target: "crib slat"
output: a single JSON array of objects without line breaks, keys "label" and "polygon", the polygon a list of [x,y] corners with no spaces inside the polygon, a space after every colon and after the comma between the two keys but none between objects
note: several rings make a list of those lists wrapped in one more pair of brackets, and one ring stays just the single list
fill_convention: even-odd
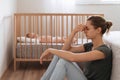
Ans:
[{"label": "crib slat", "polygon": [[58,36],[60,36],[60,16],[58,16],[57,25],[58,29],[57,34],[58,32]]},{"label": "crib slat", "polygon": [[[42,33],[43,26],[42,21],[43,19],[41,14],[40,19],[40,23],[41,23],[40,27],[40,31],[41,41],[42,39],[42,35],[43,31]],[[42,46],[41,48],[42,45],[43,46],[42,43],[41,44],[40,49],[40,51],[42,51],[41,53],[43,52],[43,48]],[[41,55],[41,54],[40,54],[40,55]]]},{"label": "crib slat", "polygon": [[[38,17],[40,16],[35,16],[37,17],[36,20],[36,32],[38,36],[38,26],[39,28],[38,23]],[[36,54],[36,60],[38,57],[38,46],[37,42],[38,44],[37,39],[36,37],[36,52],[37,56]]]},{"label": "crib slat", "polygon": [[[62,34],[61,37],[63,41],[63,35],[64,33],[63,34],[64,30],[64,16],[62,16],[62,22],[61,20],[62,24]],[[62,46],[63,44],[63,43],[62,41]]]},{"label": "crib slat", "polygon": [[68,16],[66,16],[66,38],[68,38]]},{"label": "crib slat", "polygon": [[[84,41],[83,42],[84,35],[82,31],[81,35],[82,41],[82,45]],[[82,16],[82,21],[81,19],[83,25],[84,23],[84,16]]]},{"label": "crib slat", "polygon": [[22,43],[21,36],[22,38],[21,34],[22,36],[21,31],[21,18],[22,17],[18,16],[18,23],[20,34],[20,59],[22,56],[22,46],[21,41]]},{"label": "crib slat", "polygon": [[[53,26],[53,17],[54,16],[50,15],[50,31],[51,41],[50,45],[51,49],[53,46],[52,41],[53,43],[53,37],[52,39],[53,34],[53,30],[54,32],[53,28],[52,24]],[[53,57],[51,55],[49,59]]]},{"label": "crib slat", "polygon": [[26,58],[26,52],[27,54],[26,49],[26,44],[27,46],[26,41],[26,29],[27,31],[26,26],[26,16],[24,16],[24,29],[25,41],[24,49],[25,51],[25,60]]},{"label": "crib slat", "polygon": [[[52,31],[52,16],[50,16],[50,36],[53,36],[52,33],[53,29]],[[52,46],[52,37],[51,38],[51,48]]]},{"label": "crib slat", "polygon": [[53,27],[54,31],[54,37],[55,35],[55,21],[56,17],[54,15],[54,29]]},{"label": "crib slat", "polygon": [[[90,16],[87,16],[87,20],[88,18]],[[87,41],[88,43],[88,38]]]},{"label": "crib slat", "polygon": [[[47,31],[48,29],[47,22],[47,15],[45,21],[46,19],[45,24],[46,22],[46,41],[49,41],[48,40],[48,36],[47,38],[48,34]],[[47,42],[46,42],[46,48],[47,50],[48,46]]]},{"label": "crib slat", "polygon": [[17,36],[16,34],[17,32],[17,28],[15,28],[19,25],[17,25],[18,21],[17,23],[17,18],[14,14],[14,33],[15,31],[14,36],[14,72],[16,69],[16,59],[17,55],[16,57],[17,52],[16,54],[17,44],[17,38],[16,40]]},{"label": "crib slat", "polygon": [[[75,26],[76,28],[79,24],[78,23],[78,16],[75,16]],[[77,39],[77,45],[78,43],[78,34],[77,32],[74,38]]]},{"label": "crib slat", "polygon": [[[32,49],[33,51],[32,46],[32,38],[30,38],[30,57],[32,60]],[[32,27],[33,19],[31,15],[30,18],[30,23],[29,21],[30,27],[30,33],[32,33],[33,29],[32,31]]]},{"label": "crib slat", "polygon": [[57,50],[58,48],[57,44],[58,46],[58,33],[57,35],[58,31],[57,22],[58,17],[57,19],[57,16],[54,17],[56,17],[56,21],[54,22],[56,22],[55,27],[56,25],[55,35],[56,33],[56,42]]},{"label": "crib slat", "polygon": [[71,33],[73,29],[73,14],[71,17]]},{"label": "crib slat", "polygon": [[[37,43],[36,40],[37,40],[37,38],[35,38],[35,42],[34,42],[35,43],[33,47],[32,55],[34,59],[36,58],[37,50],[36,51]],[[36,25],[36,16],[33,16],[33,33],[37,34],[37,32],[36,32],[36,27],[38,26]],[[34,50],[35,50],[35,51]],[[34,52],[33,52],[34,51]],[[34,53],[35,52],[35,53]]]}]

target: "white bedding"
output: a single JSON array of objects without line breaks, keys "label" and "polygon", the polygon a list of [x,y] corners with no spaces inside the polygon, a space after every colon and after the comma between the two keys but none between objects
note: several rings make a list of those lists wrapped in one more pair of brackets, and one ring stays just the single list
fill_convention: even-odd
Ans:
[{"label": "white bedding", "polygon": [[[43,40],[42,42],[38,40],[40,39],[36,38],[30,38],[23,36],[19,37],[17,37],[17,41],[21,42],[32,43],[43,43]],[[56,40],[56,37],[54,37],[52,37],[52,41],[54,42]],[[58,37],[57,38],[59,38],[61,39],[61,37]]]},{"label": "white bedding", "polygon": [[105,34],[103,37],[104,40],[106,44],[107,44],[112,48],[113,54],[113,64],[112,71],[111,80],[120,80],[120,31],[112,31],[108,34]]},{"label": "white bedding", "polygon": [[[40,43],[39,41],[36,41],[35,39],[33,39],[30,41],[30,39],[28,41],[26,40],[26,43],[25,43],[25,40],[22,41],[22,38],[21,41],[22,41],[22,43],[19,42],[19,43],[17,43],[17,45],[64,45],[64,43],[55,43],[55,42],[52,42],[52,43]],[[78,38],[78,40],[75,42],[75,44],[80,45],[80,44],[84,44],[84,43],[91,42],[91,40],[87,40],[87,39],[81,39],[81,38]],[[30,43],[31,42],[31,43]]]},{"label": "white bedding", "polygon": [[23,36],[21,37],[17,37],[17,41],[21,42],[25,42],[29,43],[30,42],[35,43],[35,42],[39,43],[39,40],[37,39],[31,39]]},{"label": "white bedding", "polygon": [[17,45],[47,45],[45,46],[50,45],[63,45],[63,43],[17,43]]}]

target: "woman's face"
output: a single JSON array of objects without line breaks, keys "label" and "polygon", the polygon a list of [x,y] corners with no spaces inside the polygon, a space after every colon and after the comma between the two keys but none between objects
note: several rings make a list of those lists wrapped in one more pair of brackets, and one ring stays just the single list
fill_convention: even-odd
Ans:
[{"label": "woman's face", "polygon": [[86,35],[86,36],[88,39],[92,39],[95,38],[98,33],[97,29],[95,29],[93,25],[92,26],[91,21],[87,21],[86,24],[85,30],[84,31]]}]

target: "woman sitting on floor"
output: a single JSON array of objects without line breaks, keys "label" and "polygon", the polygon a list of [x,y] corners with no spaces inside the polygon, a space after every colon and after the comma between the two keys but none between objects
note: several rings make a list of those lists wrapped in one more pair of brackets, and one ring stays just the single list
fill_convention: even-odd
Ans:
[{"label": "woman sitting on floor", "polygon": [[[104,33],[109,31],[109,30],[113,23],[105,21],[105,19],[99,16],[92,16],[87,19],[86,25],[82,25],[82,24],[77,26],[72,32],[68,38],[69,39],[66,39],[65,43],[62,49],[63,50],[59,50],[50,48],[45,51],[41,56],[40,59],[40,63],[42,64],[43,59],[50,55],[50,54],[54,54],[55,55],[47,70],[44,74],[40,80],[64,80],[65,76],[66,76],[68,80],[110,80],[111,73],[112,67],[112,52],[111,48],[107,47],[107,45],[105,45],[103,40],[102,37]],[[84,34],[85,32],[87,38],[92,40],[92,42],[83,44],[84,45],[77,46],[73,46],[71,45],[73,38],[78,31],[84,31]],[[83,69],[80,68],[78,62],[80,63],[82,62],[84,63],[83,68]]]}]

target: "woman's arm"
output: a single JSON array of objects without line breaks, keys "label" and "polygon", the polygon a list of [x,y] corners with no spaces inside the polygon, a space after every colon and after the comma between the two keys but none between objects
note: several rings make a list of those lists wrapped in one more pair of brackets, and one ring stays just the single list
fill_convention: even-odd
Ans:
[{"label": "woman's arm", "polygon": [[49,55],[52,54],[56,55],[60,57],[69,61],[76,62],[82,62],[91,61],[95,60],[104,59],[105,57],[104,53],[101,52],[97,50],[89,51],[90,52],[78,53],[76,54],[69,51],[61,50],[59,50],[50,48],[46,50],[43,54],[40,59],[41,65],[42,63],[43,58],[44,58]]},{"label": "woman's arm", "polygon": [[[72,43],[74,36],[76,35],[77,32],[82,31],[84,30],[84,25],[81,24],[81,25],[78,25],[71,33],[69,36],[66,40],[63,47],[62,47],[62,50],[72,51],[73,52],[76,51],[76,48],[78,52],[78,48],[80,50],[82,49],[83,52],[83,46],[79,46],[79,47],[78,46],[76,47],[71,46],[71,43]],[[82,48],[80,49],[80,48]]]},{"label": "woman's arm", "polygon": [[75,36],[75,32],[73,30],[72,32],[69,36],[65,41],[64,46],[63,44],[62,50],[69,50],[71,48],[71,44],[74,37]]}]

